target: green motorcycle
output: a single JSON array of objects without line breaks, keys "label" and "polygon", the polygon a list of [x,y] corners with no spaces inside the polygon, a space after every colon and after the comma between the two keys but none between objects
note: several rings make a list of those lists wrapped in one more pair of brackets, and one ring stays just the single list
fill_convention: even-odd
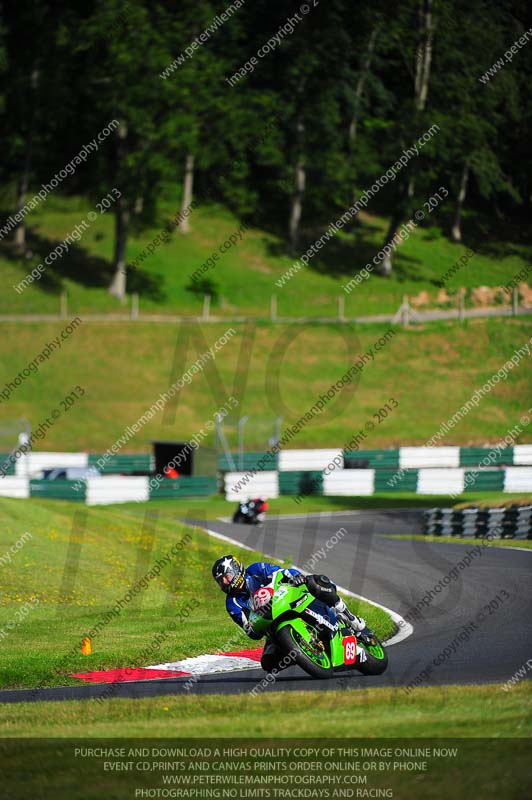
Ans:
[{"label": "green motorcycle", "polygon": [[382,645],[373,634],[369,641],[357,639],[350,627],[344,627],[330,608],[311,594],[305,585],[294,587],[285,578],[283,570],[274,572],[271,584],[259,588],[252,597],[252,610],[248,619],[255,633],[268,636],[280,649],[287,658],[298,665],[306,672],[315,678],[327,678],[338,672],[356,669],[364,675],[377,675],[384,672],[388,664],[388,657]]}]

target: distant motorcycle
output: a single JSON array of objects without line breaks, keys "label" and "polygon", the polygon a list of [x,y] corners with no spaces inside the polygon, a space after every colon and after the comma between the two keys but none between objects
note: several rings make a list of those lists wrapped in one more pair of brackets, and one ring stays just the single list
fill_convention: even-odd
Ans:
[{"label": "distant motorcycle", "polygon": [[264,522],[268,506],[266,501],[260,498],[254,498],[244,502],[239,502],[238,506],[233,516],[233,523],[258,524]]}]

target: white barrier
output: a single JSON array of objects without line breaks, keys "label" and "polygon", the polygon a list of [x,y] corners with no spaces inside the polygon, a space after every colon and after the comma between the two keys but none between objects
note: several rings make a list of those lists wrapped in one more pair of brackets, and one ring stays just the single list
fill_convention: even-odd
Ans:
[{"label": "white barrier", "polygon": [[134,501],[137,502],[149,501],[149,478],[144,476],[122,477],[124,476],[102,476],[104,477],[88,478],[86,481],[86,501],[87,505],[122,503]]},{"label": "white barrier", "polygon": [[464,469],[444,469],[431,468],[427,469],[419,469],[416,494],[462,494],[464,490]]},{"label": "white barrier", "polygon": [[371,469],[358,470],[354,469],[352,470],[340,470],[323,476],[323,494],[329,496],[339,495],[346,496],[366,496],[374,494],[374,486],[375,470]]},{"label": "white barrier", "polygon": [[532,492],[532,467],[508,467],[505,469],[504,482],[504,491],[516,493],[521,492]]},{"label": "white barrier", "polygon": [[235,501],[246,500],[250,497],[275,498],[279,496],[279,477],[277,471],[262,471],[253,476],[244,486],[237,486],[250,473],[242,472],[234,472],[226,473],[224,484],[226,501]]},{"label": "white barrier", "polygon": [[[299,471],[324,470],[330,463],[335,463],[336,469],[343,469],[344,465],[343,453],[342,449],[334,449],[282,450],[279,453],[278,467],[279,471]],[[338,463],[332,462],[336,458]]]},{"label": "white barrier", "polygon": [[401,468],[436,468],[441,467],[456,468],[460,466],[460,448],[453,446],[431,448],[429,447],[403,447],[399,448],[399,463]]},{"label": "white barrier", "polygon": [[513,465],[532,465],[532,445],[529,444],[513,445]]},{"label": "white barrier", "polygon": [[29,485],[29,481],[27,478],[14,476],[7,476],[0,478],[0,496],[19,498],[27,498],[30,496]]},{"label": "white barrier", "polygon": [[15,473],[22,476],[33,475],[44,469],[70,467],[74,467],[87,468],[89,458],[87,453],[50,452],[38,452],[32,451],[21,456],[15,463]]}]

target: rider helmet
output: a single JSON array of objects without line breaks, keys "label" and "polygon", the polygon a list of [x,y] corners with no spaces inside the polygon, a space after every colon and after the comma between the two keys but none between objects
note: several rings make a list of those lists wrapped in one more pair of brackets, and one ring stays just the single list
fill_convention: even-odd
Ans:
[{"label": "rider helmet", "polygon": [[216,560],[212,568],[212,574],[222,591],[229,595],[243,590],[245,586],[245,568],[238,558],[232,555],[226,555]]}]

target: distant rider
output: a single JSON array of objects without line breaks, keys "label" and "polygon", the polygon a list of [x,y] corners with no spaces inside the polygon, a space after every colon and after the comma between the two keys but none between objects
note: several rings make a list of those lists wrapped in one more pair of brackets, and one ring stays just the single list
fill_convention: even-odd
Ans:
[{"label": "distant rider", "polygon": [[[261,639],[261,635],[255,633],[249,621],[249,616],[252,609],[251,600],[253,595],[260,587],[271,583],[273,574],[279,570],[283,571],[284,576],[291,585],[298,586],[305,584],[309,591],[314,597],[333,609],[339,620],[354,631],[358,637],[370,641],[373,635],[364,619],[351,613],[343,601],[338,595],[335,584],[325,575],[304,575],[294,568],[286,569],[268,562],[254,562],[246,568],[234,555],[227,555],[216,560],[211,573],[221,589],[226,595],[226,608],[233,621],[241,627],[251,639]],[[265,671],[271,672],[274,668],[278,669],[283,656],[275,643],[267,638],[260,664]]]}]

